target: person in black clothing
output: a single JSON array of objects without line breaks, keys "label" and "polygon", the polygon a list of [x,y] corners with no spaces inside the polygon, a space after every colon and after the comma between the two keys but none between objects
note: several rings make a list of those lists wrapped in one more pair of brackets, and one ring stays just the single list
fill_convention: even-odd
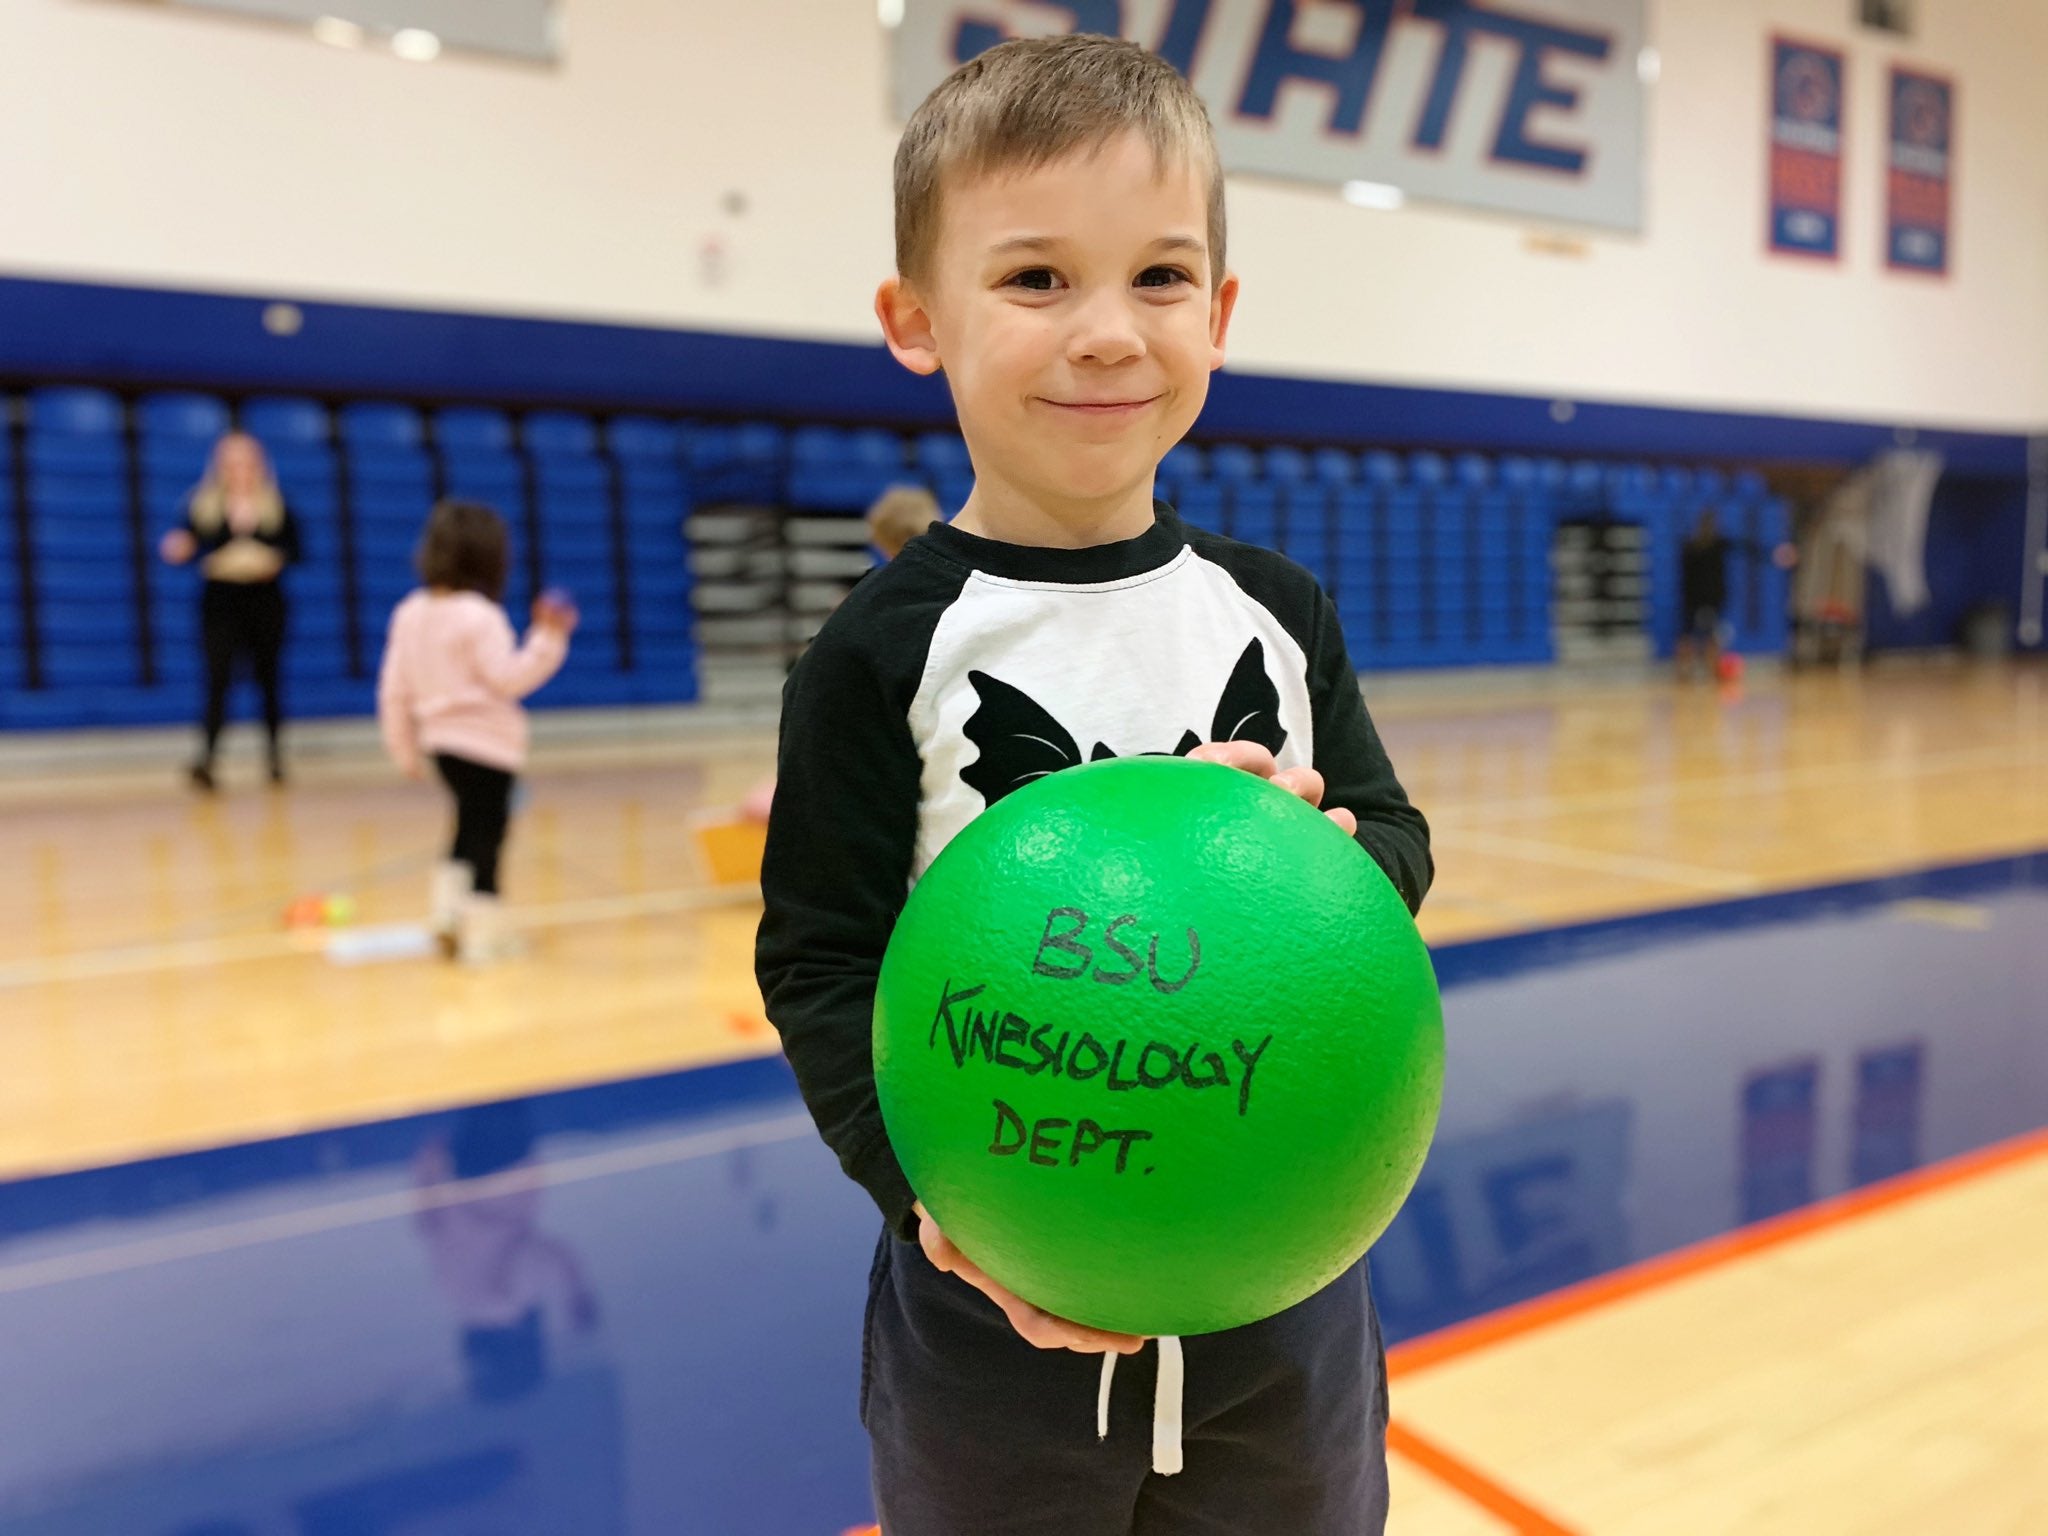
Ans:
[{"label": "person in black clothing", "polygon": [[880,963],[912,884],[983,809],[1043,774],[1107,757],[1166,752],[1236,765],[1326,809],[1415,912],[1433,879],[1427,822],[1405,795],[1365,707],[1333,606],[1310,573],[1278,553],[1191,529],[1152,494],[1158,460],[1194,423],[1223,350],[1239,280],[1226,269],[1221,176],[1205,109],[1183,77],[1156,55],[1118,38],[1075,35],[1003,42],[955,71],[913,114],[896,155],[897,274],[881,284],[876,307],[891,352],[915,373],[945,373],[976,475],[966,507],[861,581],[828,619],[786,683],[755,960],[764,1000],[821,1135],[881,1212],[865,1325],[860,1413],[871,1439],[876,1512],[887,1536],[1379,1536],[1387,1516],[1385,1356],[1363,1261],[1300,1304],[1253,1325],[1186,1339],[1147,1340],[1058,1317],[1011,1291],[953,1242],[909,1182],[882,1119],[871,1048]]},{"label": "person in black clothing", "polygon": [[1717,512],[1710,508],[1701,512],[1681,551],[1681,631],[1677,641],[1677,667],[1681,678],[1691,676],[1696,653],[1703,652],[1707,676],[1716,676],[1722,648],[1722,617],[1727,595],[1727,562],[1733,543],[1720,533]]},{"label": "person in black clothing", "polygon": [[247,433],[229,432],[216,443],[207,473],[187,503],[186,523],[166,534],[158,547],[162,558],[175,566],[199,559],[204,577],[201,612],[207,679],[202,751],[188,772],[195,786],[210,793],[215,787],[215,765],[229,690],[238,661],[247,658],[262,695],[270,781],[282,784],[280,663],[286,628],[286,604],[279,577],[300,555],[297,525],[283,500],[261,445]]}]

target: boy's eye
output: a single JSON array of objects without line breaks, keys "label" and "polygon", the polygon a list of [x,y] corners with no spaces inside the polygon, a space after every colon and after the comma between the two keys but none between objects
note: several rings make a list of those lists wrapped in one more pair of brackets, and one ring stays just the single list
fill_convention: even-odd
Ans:
[{"label": "boy's eye", "polygon": [[1154,266],[1146,269],[1138,275],[1137,284],[1142,287],[1169,287],[1182,283],[1192,283],[1192,277],[1183,269],[1165,266]]},{"label": "boy's eye", "polygon": [[1058,275],[1048,268],[1039,267],[1023,270],[1006,279],[1006,286],[1017,286],[1031,291],[1050,292],[1058,285]]}]

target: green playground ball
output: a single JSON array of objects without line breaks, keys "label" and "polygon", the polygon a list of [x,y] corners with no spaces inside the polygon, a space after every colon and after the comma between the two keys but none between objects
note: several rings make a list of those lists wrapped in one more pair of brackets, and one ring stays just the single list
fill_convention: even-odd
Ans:
[{"label": "green playground ball", "polygon": [[913,1188],[951,1239],[988,1273],[1032,1304],[1085,1325],[1144,1335],[1205,1333],[1258,1321],[1309,1297],[1357,1261],[1392,1219],[1417,1177],[1438,1116],[1443,1070],[1442,1010],[1429,957],[1403,901],[1372,857],[1306,802],[1242,770],[1167,756],[1107,760],[1054,773],[998,801],[951,840],[911,892],[885,954],[876,997],[873,1049],[880,1101],[890,1139]]}]

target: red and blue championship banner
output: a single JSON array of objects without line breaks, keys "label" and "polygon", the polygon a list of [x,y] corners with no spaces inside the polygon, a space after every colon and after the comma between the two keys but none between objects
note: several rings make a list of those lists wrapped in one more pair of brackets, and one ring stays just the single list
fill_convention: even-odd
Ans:
[{"label": "red and blue championship banner", "polygon": [[1955,91],[1951,81],[1894,66],[1890,74],[1886,223],[1887,264],[1891,269],[1937,275],[1947,274],[1950,256],[1951,180]]},{"label": "red and blue championship banner", "polygon": [[1840,257],[1843,126],[1844,56],[1841,52],[1780,38],[1773,38],[1769,183],[1769,241],[1772,251],[1831,259]]}]

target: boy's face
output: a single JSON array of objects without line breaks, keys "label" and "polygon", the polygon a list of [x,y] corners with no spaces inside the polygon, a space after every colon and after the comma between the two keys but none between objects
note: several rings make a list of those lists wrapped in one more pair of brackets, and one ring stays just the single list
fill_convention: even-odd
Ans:
[{"label": "boy's face", "polygon": [[1195,165],[1160,166],[1135,132],[1033,170],[947,182],[935,252],[922,285],[891,278],[878,293],[877,308],[894,355],[917,372],[944,368],[977,475],[977,495],[1022,497],[1049,513],[1148,493],[1157,462],[1190,428],[1205,401],[1209,372],[1220,366],[1238,280],[1212,278],[1206,242],[1207,186]]}]

